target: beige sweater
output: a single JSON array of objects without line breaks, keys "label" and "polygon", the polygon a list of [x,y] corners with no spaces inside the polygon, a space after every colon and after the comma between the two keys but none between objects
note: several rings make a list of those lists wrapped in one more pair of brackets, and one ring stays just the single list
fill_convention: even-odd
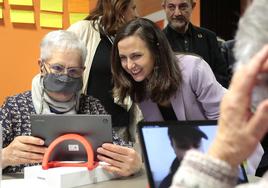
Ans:
[{"label": "beige sweater", "polygon": [[174,176],[171,188],[268,188],[268,174],[267,172],[259,182],[243,184],[236,186],[237,177],[238,171],[225,162],[218,159],[213,158],[207,155],[194,150],[190,150],[192,151],[187,152],[182,162],[180,167]]}]

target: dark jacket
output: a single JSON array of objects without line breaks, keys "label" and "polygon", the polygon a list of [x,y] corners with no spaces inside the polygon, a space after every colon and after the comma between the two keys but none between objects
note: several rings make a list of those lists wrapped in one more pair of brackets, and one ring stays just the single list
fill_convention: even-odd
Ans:
[{"label": "dark jacket", "polygon": [[223,86],[227,88],[229,84],[229,78],[227,69],[227,65],[222,55],[217,41],[216,34],[209,30],[189,24],[189,27],[185,34],[178,33],[172,28],[168,25],[163,31],[168,39],[173,51],[177,52],[192,53],[196,54],[202,57],[210,66],[216,78]]},{"label": "dark jacket", "polygon": [[172,165],[171,165],[169,174],[161,181],[159,188],[169,188],[171,185],[173,177],[175,174],[180,165],[181,161],[180,161],[176,158],[175,158],[172,163]]}]

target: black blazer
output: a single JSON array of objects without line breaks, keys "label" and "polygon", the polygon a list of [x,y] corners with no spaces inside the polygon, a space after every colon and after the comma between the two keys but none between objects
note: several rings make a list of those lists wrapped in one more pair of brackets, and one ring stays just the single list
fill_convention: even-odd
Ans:
[{"label": "black blazer", "polygon": [[194,53],[202,57],[210,66],[216,78],[223,86],[227,88],[229,84],[228,68],[227,64],[224,59],[219,47],[217,39],[215,33],[207,29],[195,26],[190,23],[188,29],[185,34],[178,33],[172,28],[168,25],[163,31],[165,34],[174,52]]}]

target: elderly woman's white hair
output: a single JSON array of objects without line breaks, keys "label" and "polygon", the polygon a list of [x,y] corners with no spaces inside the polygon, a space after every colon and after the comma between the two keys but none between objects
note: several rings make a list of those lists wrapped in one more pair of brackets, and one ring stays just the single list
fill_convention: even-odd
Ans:
[{"label": "elderly woman's white hair", "polygon": [[[268,4],[267,0],[254,0],[242,17],[239,22],[239,25],[235,40],[236,42],[234,50],[235,56],[237,62],[235,68],[239,68],[242,65],[250,62],[250,60],[264,45],[268,44],[268,18],[266,15],[268,12]],[[260,102],[268,98],[268,73],[258,75],[259,82],[255,87],[252,94],[252,111],[256,111],[255,110]]]},{"label": "elderly woman's white hair", "polygon": [[266,15],[268,12],[268,4],[267,0],[255,0],[249,7],[246,11],[242,17],[239,22],[238,30],[235,38],[236,42],[234,49],[235,57],[237,61],[236,67],[242,64],[248,63],[251,57],[259,51],[264,45],[268,43],[268,18]]},{"label": "elderly woman's white hair", "polygon": [[57,50],[58,50],[62,52],[66,50],[77,50],[81,55],[83,65],[84,65],[87,54],[87,50],[85,44],[73,33],[69,31],[61,30],[55,30],[57,31],[48,32],[50,33],[46,34],[42,41],[40,45],[40,58],[43,60],[47,60],[51,58],[53,53]]}]

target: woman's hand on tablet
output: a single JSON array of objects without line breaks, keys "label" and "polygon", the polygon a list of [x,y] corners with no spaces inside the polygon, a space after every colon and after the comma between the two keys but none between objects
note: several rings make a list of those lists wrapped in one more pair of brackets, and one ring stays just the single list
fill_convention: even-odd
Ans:
[{"label": "woman's hand on tablet", "polygon": [[109,165],[103,166],[104,169],[112,173],[114,173],[121,176],[129,176],[139,171],[142,165],[142,162],[141,157],[138,152],[136,152],[133,148],[129,148],[124,146],[117,145],[109,143],[105,143],[101,147],[97,149],[98,154],[97,156],[99,160],[107,163],[111,165]]},{"label": "woman's hand on tablet", "polygon": [[46,150],[46,147],[44,147],[44,141],[41,139],[36,137],[30,136],[17,136],[7,147],[3,148],[2,153],[2,168],[4,168],[8,166],[16,165],[30,163],[38,163],[42,162],[43,157]]}]

